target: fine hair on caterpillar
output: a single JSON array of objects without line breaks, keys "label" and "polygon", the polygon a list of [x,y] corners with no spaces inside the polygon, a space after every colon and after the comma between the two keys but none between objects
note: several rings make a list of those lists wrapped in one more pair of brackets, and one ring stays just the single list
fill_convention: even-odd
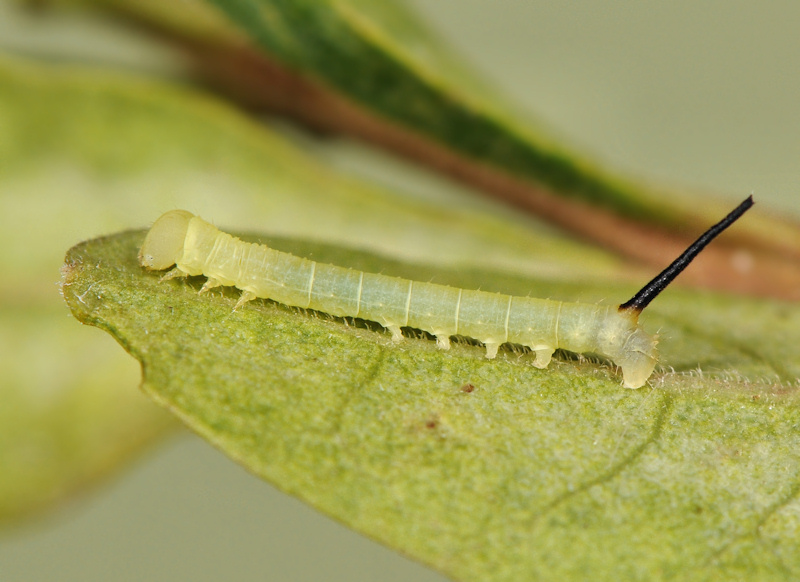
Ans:
[{"label": "fine hair on caterpillar", "polygon": [[402,339],[401,326],[420,329],[434,336],[440,349],[449,349],[451,336],[463,336],[480,341],[486,346],[486,358],[494,358],[501,344],[510,343],[529,347],[535,354],[534,366],[546,368],[556,348],[578,353],[596,353],[609,359],[622,369],[623,385],[628,388],[639,388],[647,382],[657,362],[657,338],[641,329],[638,323],[639,314],[714,238],[734,222],[754,204],[751,195],[722,220],[703,234],[672,263],[631,298],[618,307],[515,296],[465,289],[365,272],[313,261],[253,243],[248,243],[221,231],[201,218],[183,210],[169,211],[157,219],[146,236],[139,253],[140,264],[150,270],[163,270],[176,265],[164,278],[205,275],[207,280],[200,292],[220,285],[237,287],[242,293],[235,309],[258,297],[293,306],[315,310],[339,317],[355,317],[378,323],[390,331],[395,342]]}]

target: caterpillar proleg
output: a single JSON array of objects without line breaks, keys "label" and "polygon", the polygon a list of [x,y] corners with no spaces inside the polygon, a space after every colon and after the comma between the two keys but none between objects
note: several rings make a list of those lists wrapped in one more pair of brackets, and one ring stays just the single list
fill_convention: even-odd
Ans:
[{"label": "caterpillar proleg", "polygon": [[710,241],[742,215],[753,203],[751,195],[724,219],[709,229],[679,257],[632,298],[618,307],[540,299],[463,289],[364,272],[305,259],[258,244],[248,243],[221,231],[201,218],[183,210],[169,211],[157,219],[146,236],[139,254],[140,265],[150,270],[162,270],[176,265],[164,278],[204,275],[208,278],[201,292],[220,285],[237,287],[243,292],[236,308],[257,297],[267,298],[283,304],[316,310],[340,317],[356,317],[379,323],[390,331],[395,342],[402,339],[401,327],[417,328],[434,335],[440,348],[449,349],[451,336],[459,335],[479,340],[486,346],[486,358],[494,358],[501,344],[510,343],[529,347],[535,354],[534,366],[547,368],[554,350],[559,348],[578,353],[596,353],[608,358],[621,367],[624,387],[638,388],[644,385],[652,373],[657,362],[656,337],[645,332],[638,325],[639,314],[691,261]]}]

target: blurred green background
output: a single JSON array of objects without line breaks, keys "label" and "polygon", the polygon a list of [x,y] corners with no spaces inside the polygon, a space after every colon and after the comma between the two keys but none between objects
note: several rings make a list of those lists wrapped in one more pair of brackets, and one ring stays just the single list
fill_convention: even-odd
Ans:
[{"label": "blurred green background", "polygon": [[[518,102],[548,124],[553,132],[615,168],[650,181],[708,190],[738,201],[751,191],[763,203],[800,217],[796,187],[800,180],[800,38],[800,5],[792,2],[682,2],[664,3],[443,0],[410,3],[455,49]],[[441,580],[441,576],[345,528],[256,479],[195,436],[183,434],[167,442],[98,489],[92,490],[56,512],[0,534],[0,580],[217,580]],[[157,75],[181,72],[181,57],[132,29],[96,16],[75,14],[39,19],[18,11],[11,2],[0,0],[0,51],[108,64]],[[323,157],[341,167],[393,185],[434,195],[443,181],[350,141],[337,140],[314,146]],[[139,368],[131,358],[129,385],[135,384]],[[109,351],[120,350],[110,337],[103,337]],[[98,329],[82,328],[78,333],[104,336]],[[74,242],[100,232],[74,233]]]}]

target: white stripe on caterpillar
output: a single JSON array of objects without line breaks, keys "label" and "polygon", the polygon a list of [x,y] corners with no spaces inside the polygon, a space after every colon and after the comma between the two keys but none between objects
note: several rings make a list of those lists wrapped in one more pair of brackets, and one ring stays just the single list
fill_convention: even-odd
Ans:
[{"label": "white stripe on caterpillar", "polygon": [[140,264],[147,269],[160,270],[176,265],[164,278],[203,275],[208,278],[201,292],[219,285],[234,286],[243,291],[236,308],[257,297],[266,298],[288,305],[312,309],[342,317],[357,317],[379,323],[390,331],[395,342],[402,339],[401,327],[417,328],[434,335],[440,348],[449,349],[451,336],[460,335],[484,342],[487,358],[494,358],[501,344],[512,343],[529,347],[535,354],[534,366],[546,368],[556,348],[579,353],[591,352],[607,357],[622,368],[623,386],[637,389],[645,384],[657,363],[656,338],[638,327],[639,312],[718,234],[742,215],[754,203],[750,196],[722,221],[707,231],[677,259],[630,300],[618,307],[564,302],[463,289],[364,272],[312,261],[233,237],[187,211],[173,210],[162,215],[148,232],[139,254]]}]

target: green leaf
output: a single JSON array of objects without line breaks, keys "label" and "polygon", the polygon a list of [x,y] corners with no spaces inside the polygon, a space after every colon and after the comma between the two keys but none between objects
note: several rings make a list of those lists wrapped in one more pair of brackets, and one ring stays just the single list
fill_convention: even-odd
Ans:
[{"label": "green leaf", "polygon": [[494,264],[501,268],[532,270],[568,278],[629,277],[632,271],[604,253],[530,228],[531,224],[487,215],[486,208],[445,210],[340,175],[309,159],[284,139],[219,102],[189,90],[100,71],[39,65],[4,58],[0,60],[0,209],[1,266],[8,275],[0,281],[0,363],[5,375],[0,387],[0,522],[15,521],[34,511],[43,511],[128,464],[131,458],[177,426],[137,390],[138,366],[106,337],[77,328],[66,316],[55,286],[65,249],[85,237],[150,223],[169,205],[184,206],[215,220],[267,231],[323,238],[379,249],[417,260],[474,266]]},{"label": "green leaf", "polygon": [[138,366],[105,337],[77,329],[75,323],[64,317],[63,308],[54,292],[51,301],[43,300],[25,304],[5,297],[0,312],[0,369],[4,370],[0,387],[0,525],[16,522],[34,512],[41,512],[107,477],[178,426],[173,419],[144,398],[136,388]]},{"label": "green leaf", "polygon": [[[661,330],[664,371],[653,377],[653,386],[635,391],[621,389],[616,371],[601,363],[563,357],[542,371],[508,350],[496,361],[485,360],[478,346],[460,345],[443,354],[430,339],[408,339],[398,347],[378,328],[259,300],[234,313],[238,292],[230,290],[198,296],[202,278],[166,282],[140,268],[135,257],[144,233],[134,232],[83,243],[68,252],[63,281],[64,295],[77,319],[107,330],[143,364],[145,390],[192,428],[255,473],[362,532],[461,580],[580,579],[613,580],[637,578],[726,579],[741,577],[782,580],[800,575],[800,558],[796,551],[800,481],[800,417],[796,386],[800,365],[796,352],[800,315],[797,306],[670,290],[645,312],[644,326]],[[349,250],[271,239],[276,248],[385,273],[472,287],[480,279],[498,290],[564,297],[578,295],[625,296],[622,287],[559,285],[489,272],[435,271]]]},{"label": "green leaf", "polygon": [[[432,166],[584,237],[658,268],[663,265],[662,248],[683,249],[699,231],[725,213],[726,207],[707,198],[698,206],[695,195],[640,185],[602,168],[551,135],[449,51],[401,2],[390,0],[210,0],[192,3],[183,16],[148,3],[125,0],[96,0],[100,4],[144,20],[182,42],[196,58],[198,68],[242,102],[276,109],[323,129],[353,134]],[[800,230],[795,223],[759,215],[726,236],[702,261],[709,276],[692,269],[683,278],[699,286],[797,301],[800,284]],[[744,273],[736,268],[736,259],[744,246],[754,256],[753,267]],[[215,22],[213,33],[204,32]],[[220,12],[215,21],[213,7]]]},{"label": "green leaf", "polygon": [[[462,346],[442,355],[426,340],[410,340],[398,349],[384,334],[260,301],[232,314],[236,291],[196,298],[200,282],[159,284],[155,274],[143,274],[134,261],[141,232],[82,247],[70,254],[64,295],[82,319],[106,327],[145,363],[148,392],[253,470],[372,536],[464,579],[515,578],[521,570],[585,578],[597,572],[677,572],[706,580],[721,571],[787,578],[796,575],[796,477],[794,404],[798,318],[796,306],[672,291],[647,311],[645,326],[661,331],[663,363],[682,373],[656,376],[656,390],[622,391],[614,369],[564,357],[542,372],[507,352],[499,362],[485,362],[476,347]],[[506,218],[419,203],[338,175],[314,163],[247,118],[191,91],[96,73],[0,63],[0,151],[7,164],[2,175],[4,269],[13,275],[0,282],[3,300],[15,307],[50,292],[63,247],[82,236],[150,222],[168,205],[185,206],[217,222],[270,233],[290,233],[380,250],[410,261],[402,264],[339,247],[281,242],[287,250],[354,267],[464,286],[568,299],[620,301],[634,291],[632,272],[602,253]],[[117,415],[135,415],[122,396],[115,408],[63,407],[47,393],[50,381],[31,400],[38,409],[51,407],[45,422],[9,422],[24,405],[3,394],[3,429],[12,428],[0,452],[45,429],[55,436],[85,429],[87,417],[113,429]],[[67,358],[97,372],[105,351],[63,349],[72,339],[43,326],[23,335],[13,324],[6,343],[16,350],[26,337],[18,366],[35,372],[50,334]],[[88,446],[102,446],[106,431],[86,432]],[[627,277],[628,285],[575,283]],[[513,272],[542,272],[541,282],[514,276]],[[110,406],[119,394],[111,388],[99,400]],[[449,270],[414,265],[421,262],[456,265]],[[78,371],[62,368],[69,381],[82,382]]]},{"label": "green leaf", "polygon": [[[493,207],[463,204],[464,208],[432,204],[337,173],[309,157],[286,139],[222,103],[193,91],[165,84],[83,69],[60,69],[0,60],[0,114],[4,130],[0,136],[0,155],[14,171],[5,176],[10,190],[27,194],[13,208],[15,220],[39,211],[42,228],[77,237],[75,225],[56,212],[41,211],[55,192],[79,197],[84,213],[93,213],[87,223],[96,233],[109,213],[116,229],[152,222],[165,208],[165,200],[176,207],[187,207],[220,223],[236,221],[244,228],[347,242],[433,263],[453,262],[541,270],[563,277],[624,276],[634,271],[605,253],[557,236],[536,224],[510,218]],[[18,269],[31,262],[30,252],[18,252],[9,258]],[[42,273],[42,260],[35,254],[35,264]],[[0,241],[14,242],[10,231]]]},{"label": "green leaf", "polygon": [[108,477],[180,425],[137,391],[139,366],[107,337],[78,327],[66,316],[55,286],[65,247],[80,239],[80,233],[120,227],[121,221],[108,226],[108,214],[96,207],[106,201],[107,192],[91,191],[74,161],[76,141],[98,146],[77,113],[81,99],[72,100],[65,89],[0,60],[0,156],[5,162],[0,177],[0,242],[5,251],[0,256],[0,267],[6,275],[0,281],[0,458],[0,527],[15,523],[35,512],[43,512]]}]

